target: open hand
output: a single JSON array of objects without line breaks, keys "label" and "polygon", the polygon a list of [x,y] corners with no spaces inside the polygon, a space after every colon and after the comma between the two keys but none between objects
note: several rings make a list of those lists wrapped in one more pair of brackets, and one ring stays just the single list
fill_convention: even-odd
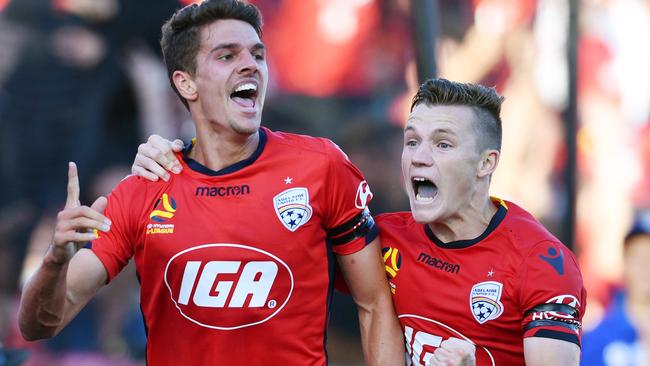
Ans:
[{"label": "open hand", "polygon": [[172,142],[158,135],[153,135],[148,138],[147,142],[140,145],[132,167],[132,174],[140,176],[151,181],[157,181],[160,177],[167,182],[170,177],[168,171],[178,174],[182,169],[181,164],[173,153],[182,151],[184,146],[182,141],[178,139]]}]

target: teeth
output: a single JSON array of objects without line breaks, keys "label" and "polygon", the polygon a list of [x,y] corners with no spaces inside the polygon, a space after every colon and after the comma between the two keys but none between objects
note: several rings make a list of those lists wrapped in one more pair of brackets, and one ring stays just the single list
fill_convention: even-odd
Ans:
[{"label": "teeth", "polygon": [[235,92],[239,92],[248,90],[252,90],[256,91],[258,86],[252,83],[246,83],[239,86],[235,89]]},{"label": "teeth", "polygon": [[419,193],[417,194],[416,195],[416,200],[418,201],[425,202],[429,202],[433,201],[434,198],[432,197],[421,197]]}]

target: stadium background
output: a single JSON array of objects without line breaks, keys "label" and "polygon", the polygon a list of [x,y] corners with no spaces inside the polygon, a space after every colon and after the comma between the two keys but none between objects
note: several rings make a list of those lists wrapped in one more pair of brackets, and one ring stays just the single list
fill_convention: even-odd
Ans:
[{"label": "stadium background", "polygon": [[[175,0],[0,0],[0,189],[0,339],[5,348],[30,348],[31,356],[25,365],[142,365],[144,334],[139,316],[137,285],[133,269],[128,269],[92,303],[64,333],[52,341],[27,344],[20,339],[15,323],[18,292],[15,283],[27,277],[51,238],[52,222],[65,197],[66,161],[78,161],[85,204],[110,190],[127,172],[138,144],[152,133],[189,140],[193,134],[191,121],[170,90],[157,46],[160,25],[180,3]],[[574,250],[578,253],[589,295],[589,308],[585,320],[587,328],[599,318],[621,273],[621,241],[636,209],[650,208],[650,0],[586,0],[578,2],[577,34],[568,34],[569,0],[438,0],[437,5],[435,54],[438,75],[454,80],[495,86],[507,99],[503,107],[504,139],[502,159],[494,179],[492,194],[519,203],[537,216],[552,231],[562,238],[569,205],[564,176],[570,154],[564,137],[571,76],[575,76],[577,111],[577,152]],[[254,0],[266,18],[263,39],[269,50],[270,85],[262,123],[274,129],[331,137],[364,172],[376,196],[371,206],[374,213],[409,209],[402,190],[400,169],[401,131],[417,82],[410,0]],[[353,305],[348,297],[336,295],[328,341],[332,365],[362,364]],[[571,36],[577,37],[577,74],[571,74],[565,45]]]}]

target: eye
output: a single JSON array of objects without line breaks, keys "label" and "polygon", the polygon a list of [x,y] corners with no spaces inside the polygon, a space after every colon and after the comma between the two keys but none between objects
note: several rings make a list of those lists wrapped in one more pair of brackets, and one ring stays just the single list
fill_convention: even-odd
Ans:
[{"label": "eye", "polygon": [[409,147],[413,147],[417,146],[418,143],[417,140],[413,139],[408,139],[410,140],[406,140],[405,145]]},{"label": "eye", "polygon": [[436,145],[440,148],[443,149],[447,150],[445,149],[450,149],[452,146],[448,143],[444,142],[440,142]]},{"label": "eye", "polygon": [[255,54],[254,55],[255,59],[258,60],[262,61],[265,60],[265,54],[263,52],[259,52]]},{"label": "eye", "polygon": [[220,60],[231,60],[234,56],[232,54],[228,53],[229,54],[224,54],[218,57],[217,59]]}]

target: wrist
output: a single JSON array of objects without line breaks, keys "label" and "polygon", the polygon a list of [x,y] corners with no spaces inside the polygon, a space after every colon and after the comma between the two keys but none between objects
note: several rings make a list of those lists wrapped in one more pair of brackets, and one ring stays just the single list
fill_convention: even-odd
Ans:
[{"label": "wrist", "polygon": [[66,254],[66,249],[62,248],[57,248],[55,244],[51,244],[49,249],[43,259],[43,267],[54,270],[60,270],[67,266],[69,262],[70,258]]}]

